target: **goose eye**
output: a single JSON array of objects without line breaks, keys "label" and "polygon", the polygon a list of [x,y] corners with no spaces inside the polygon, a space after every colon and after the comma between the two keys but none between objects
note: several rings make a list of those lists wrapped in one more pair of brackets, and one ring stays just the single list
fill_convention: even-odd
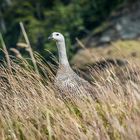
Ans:
[{"label": "goose eye", "polygon": [[59,34],[55,34],[58,36],[59,36]]}]

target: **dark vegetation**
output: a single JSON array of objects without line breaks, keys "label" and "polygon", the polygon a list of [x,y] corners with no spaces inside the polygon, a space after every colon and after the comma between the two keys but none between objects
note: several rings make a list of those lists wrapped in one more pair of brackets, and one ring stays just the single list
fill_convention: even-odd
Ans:
[{"label": "dark vegetation", "polygon": [[[47,41],[47,37],[51,32],[55,31],[59,31],[63,33],[67,38],[68,47],[69,46],[75,43],[75,37],[82,38],[90,34],[92,30],[101,25],[104,21],[108,19],[109,15],[115,10],[122,5],[128,2],[132,2],[129,0],[112,0],[114,1],[106,0],[23,0],[25,1],[19,0],[0,0],[0,26],[0,30],[3,34],[7,47],[16,47],[17,42],[22,40],[23,38],[20,31],[19,22],[22,21],[25,25],[27,32],[33,48],[37,51],[41,53],[46,59],[50,58],[46,50],[46,49],[56,54],[56,48],[51,46],[53,45]],[[71,52],[70,54],[69,52],[70,58],[77,49],[72,47],[67,50]]]}]

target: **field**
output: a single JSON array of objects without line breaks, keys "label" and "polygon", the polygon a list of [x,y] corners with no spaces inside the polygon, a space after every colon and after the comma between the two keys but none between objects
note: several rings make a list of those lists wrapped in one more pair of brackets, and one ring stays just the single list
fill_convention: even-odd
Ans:
[{"label": "field", "polygon": [[[98,99],[94,100],[89,97],[76,97],[73,99],[62,100],[56,96],[56,92],[53,86],[54,72],[55,68],[48,64],[45,64],[42,58],[36,56],[36,60],[39,68],[40,74],[35,72],[25,59],[14,59],[10,61],[10,68],[3,65],[0,66],[0,140],[55,140],[104,140],[140,140],[140,109],[139,111],[140,103],[140,77],[139,72],[140,68],[138,64],[134,64],[130,63],[122,68],[115,68],[114,66],[110,66],[110,68],[103,71],[102,73],[98,70],[92,70],[90,74],[93,75],[92,84],[98,95]],[[117,73],[119,69],[119,74]]]},{"label": "field", "polygon": [[[0,140],[140,140],[140,0],[49,0],[1,0],[0,3]],[[59,64],[68,64],[67,58],[65,52],[65,45],[63,36],[55,32],[61,32],[65,36],[67,54],[69,62],[73,70],[80,76],[91,84],[91,86],[78,82],[77,87],[78,94],[75,92],[72,97],[68,91],[64,93],[69,96],[62,96],[54,86],[54,82]],[[73,94],[74,81],[69,87]],[[64,84],[64,92],[66,82],[69,84],[69,78]],[[89,89],[90,94],[84,94]],[[54,40],[49,42],[48,37]],[[63,79],[60,72],[60,79]],[[76,77],[73,73],[72,77]]]}]

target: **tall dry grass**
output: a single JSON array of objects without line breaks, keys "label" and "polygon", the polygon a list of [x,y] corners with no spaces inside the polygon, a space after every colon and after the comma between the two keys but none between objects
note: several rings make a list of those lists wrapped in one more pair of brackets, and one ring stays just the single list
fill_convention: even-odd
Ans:
[{"label": "tall dry grass", "polygon": [[98,101],[88,98],[78,99],[73,102],[60,99],[56,96],[56,92],[54,88],[52,83],[54,76],[52,69],[48,65],[44,64],[41,58],[37,55],[35,55],[37,64],[40,71],[40,75],[34,71],[31,67],[26,61],[22,60],[15,60],[19,62],[17,63],[11,60],[11,64],[12,74],[6,66],[1,65],[0,68],[0,139],[3,140],[73,140],[139,140],[140,138],[140,91],[140,78],[139,71],[140,67],[135,65],[130,64],[122,69],[120,67],[120,74],[117,73],[114,67],[111,68],[104,71],[104,74],[97,70],[90,71],[93,76],[93,85],[96,90],[98,94]]},{"label": "tall dry grass", "polygon": [[56,90],[53,85],[53,80],[55,76],[56,68],[52,64],[46,63],[40,55],[33,52],[28,38],[22,22],[20,24],[26,43],[18,43],[18,46],[23,47],[28,50],[32,61],[33,67],[22,56],[18,50],[11,48],[11,49],[15,54],[17,58],[12,57],[12,60],[9,56],[6,46],[2,37],[0,38],[1,40],[6,60],[5,64],[0,64],[0,140],[72,140],[139,140],[140,138],[140,88],[140,64],[135,64],[131,63],[123,67],[123,68],[111,66],[104,71],[100,71],[100,69],[94,69],[90,68],[90,74],[92,78],[94,90],[96,92],[98,99],[94,100],[89,97],[77,97],[65,100],[59,98]]}]

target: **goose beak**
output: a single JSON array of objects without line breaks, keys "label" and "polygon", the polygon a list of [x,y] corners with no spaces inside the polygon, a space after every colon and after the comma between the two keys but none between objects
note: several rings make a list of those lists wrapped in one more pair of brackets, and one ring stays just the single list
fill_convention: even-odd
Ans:
[{"label": "goose beak", "polygon": [[48,38],[48,40],[52,40],[53,38],[51,34]]}]

